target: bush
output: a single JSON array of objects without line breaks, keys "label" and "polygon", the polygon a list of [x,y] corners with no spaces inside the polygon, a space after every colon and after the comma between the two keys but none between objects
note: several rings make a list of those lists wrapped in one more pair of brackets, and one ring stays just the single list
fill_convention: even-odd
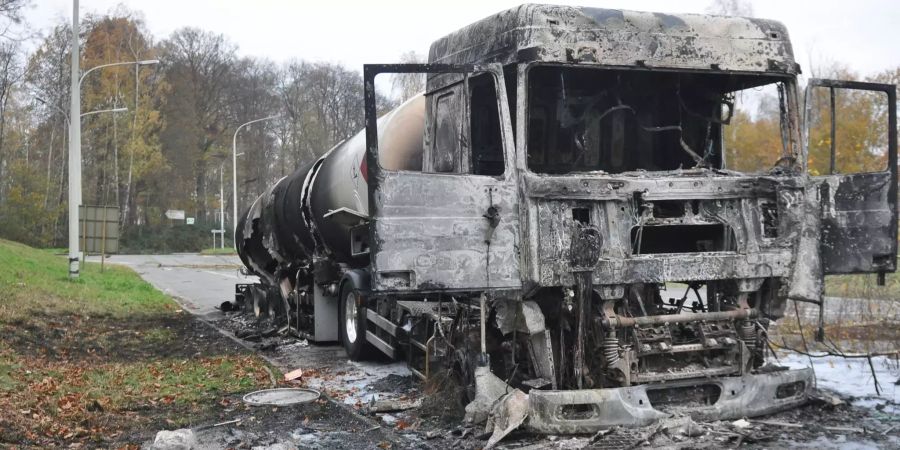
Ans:
[{"label": "bush", "polygon": [[[127,227],[121,238],[120,245],[120,253],[126,254],[131,253],[162,253],[185,252],[199,252],[203,249],[211,246],[212,240],[210,230],[217,227],[200,223],[193,225],[178,224],[174,225],[136,225]],[[230,239],[226,237],[226,242]]]}]

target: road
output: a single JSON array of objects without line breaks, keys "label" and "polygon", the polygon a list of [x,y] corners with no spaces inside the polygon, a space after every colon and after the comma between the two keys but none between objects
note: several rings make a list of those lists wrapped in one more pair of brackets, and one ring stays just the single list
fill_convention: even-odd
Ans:
[{"label": "road", "polygon": [[[188,311],[206,320],[216,320],[224,317],[218,308],[223,301],[233,299],[235,283],[247,283],[256,281],[256,277],[242,275],[239,270],[241,264],[237,256],[226,255],[171,254],[169,255],[114,255],[107,258],[106,263],[126,265],[136,271],[140,276],[163,292],[175,298]],[[90,257],[88,261],[99,261],[98,257]]]}]

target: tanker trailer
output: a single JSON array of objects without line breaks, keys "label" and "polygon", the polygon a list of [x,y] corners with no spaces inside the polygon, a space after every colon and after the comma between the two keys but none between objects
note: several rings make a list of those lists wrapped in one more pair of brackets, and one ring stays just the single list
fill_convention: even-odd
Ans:
[{"label": "tanker trailer", "polygon": [[[465,386],[466,415],[472,420],[484,420],[498,401],[528,402],[526,427],[548,433],[590,433],[606,427],[648,425],[685,406],[697,420],[723,420],[767,414],[805,403],[813,386],[812,371],[773,367],[766,357],[769,326],[783,318],[788,300],[823,304],[823,279],[834,274],[895,272],[897,244],[897,169],[896,96],[894,85],[810,79],[807,91],[862,90],[885,94],[887,143],[858,155],[882,157],[857,173],[837,173],[834,142],[812,159],[803,136],[810,136],[797,86],[798,69],[785,25],[765,19],[652,13],[550,5],[523,5],[480,20],[432,43],[427,64],[364,65],[366,129],[274,185],[253,203],[238,225],[236,247],[247,269],[260,277],[260,283],[240,289],[259,315],[270,314],[313,341],[340,341],[354,361],[376,351],[407,362],[411,371],[423,379],[447,370]],[[726,138],[738,98],[759,89],[771,89],[779,111],[765,148],[730,147]],[[427,73],[426,92],[377,120],[375,75],[398,72]],[[842,117],[819,109],[814,117],[833,117],[830,127]]]},{"label": "tanker trailer", "polygon": [[[368,216],[368,201],[365,135],[361,132],[335,146],[316,161],[302,166],[290,175],[282,178],[256,199],[237,222],[235,248],[248,273],[259,276],[261,284],[243,284],[238,286],[237,300],[245,303],[258,316],[273,316],[294,328],[300,336],[316,341],[337,341],[337,320],[334,303],[323,301],[322,294],[333,296],[342,271],[367,266],[367,230],[362,225]],[[420,170],[422,162],[422,145],[425,108],[424,97],[419,94],[378,120],[381,131],[379,135],[381,164],[394,170]]]}]

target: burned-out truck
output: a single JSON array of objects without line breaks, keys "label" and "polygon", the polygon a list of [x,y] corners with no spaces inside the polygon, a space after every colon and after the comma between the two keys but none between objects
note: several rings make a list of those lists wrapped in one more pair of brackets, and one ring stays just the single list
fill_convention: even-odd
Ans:
[{"label": "burned-out truck", "polygon": [[[585,432],[612,425],[647,425],[684,406],[696,417],[723,419],[766,414],[804,403],[812,387],[812,372],[766,365],[767,329],[784,315],[788,300],[822,304],[824,275],[873,272],[879,281],[896,267],[897,223],[896,99],[894,85],[810,79],[802,96],[788,32],[779,22],[750,18],[666,14],[561,6],[525,5],[485,18],[432,43],[427,64],[364,66],[366,129],[281,180],[259,197],[238,221],[235,246],[248,271],[260,277],[257,284],[238,286],[237,297],[258,315],[270,315],[310,341],[341,341],[353,360],[377,353],[407,361],[411,371],[423,378],[449,373],[465,387],[470,418],[483,419],[497,400],[514,390],[528,399],[527,427],[548,433]],[[884,97],[884,145],[842,145],[839,101],[857,91]],[[425,73],[425,92],[377,118],[376,75]],[[750,123],[761,107],[741,116],[737,110],[768,88],[774,117],[765,140],[741,141],[737,120]],[[841,162],[860,156],[876,162],[850,172]],[[809,143],[813,119],[825,124],[825,138]],[[823,101],[811,101],[816,90],[826,93]]]}]

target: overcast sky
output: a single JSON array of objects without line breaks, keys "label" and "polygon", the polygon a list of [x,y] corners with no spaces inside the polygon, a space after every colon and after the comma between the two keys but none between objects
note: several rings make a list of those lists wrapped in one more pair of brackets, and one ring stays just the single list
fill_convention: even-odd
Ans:
[{"label": "overcast sky", "polygon": [[[309,1],[287,0],[81,0],[81,14],[109,12],[119,4],[143,13],[148,27],[156,39],[162,39],[181,26],[192,26],[224,34],[239,46],[239,54],[263,57],[279,62],[295,59],[336,62],[361,70],[362,63],[394,63],[402,52],[414,50],[424,55],[433,40],[488,15],[520,4],[511,0],[453,0],[443,1],[399,0],[357,1],[325,0]],[[863,75],[900,65],[900,2],[891,0],[827,0],[807,1],[785,0],[759,0],[752,2],[755,16],[785,22],[792,39],[796,58],[807,74],[811,58],[817,64],[833,60],[843,63]],[[569,2],[547,2],[578,5],[674,13],[683,12],[703,13],[712,0],[607,0],[601,1],[573,0]],[[62,20],[71,21],[72,0],[33,0],[34,5],[26,12],[27,21],[39,29],[45,29]]]}]

